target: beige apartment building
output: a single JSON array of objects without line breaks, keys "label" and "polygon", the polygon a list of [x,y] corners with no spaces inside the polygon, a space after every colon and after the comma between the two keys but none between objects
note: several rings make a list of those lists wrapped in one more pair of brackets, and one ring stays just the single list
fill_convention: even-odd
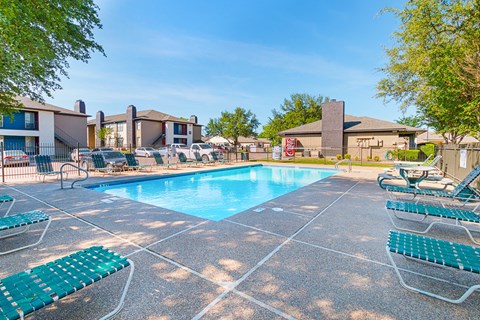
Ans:
[{"label": "beige apartment building", "polygon": [[123,114],[105,116],[102,111],[98,111],[95,119],[88,121],[88,146],[92,148],[101,146],[101,142],[97,134],[98,130],[103,127],[110,128],[111,133],[105,141],[104,146],[122,148],[153,147],[157,148],[168,144],[177,143],[183,143],[188,145],[201,140],[201,125],[197,124],[197,116],[191,116],[189,120],[182,119],[154,110],[137,111],[136,106],[130,105]]}]

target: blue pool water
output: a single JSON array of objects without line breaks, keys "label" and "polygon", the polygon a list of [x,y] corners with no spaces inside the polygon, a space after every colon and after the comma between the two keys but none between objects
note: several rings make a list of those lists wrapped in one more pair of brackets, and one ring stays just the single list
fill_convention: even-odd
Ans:
[{"label": "blue pool water", "polygon": [[127,183],[96,186],[91,188],[95,190],[149,204],[177,211],[191,215],[216,221],[223,219],[322,179],[335,174],[337,170],[273,166],[253,166],[236,169],[220,170],[154,179]]}]

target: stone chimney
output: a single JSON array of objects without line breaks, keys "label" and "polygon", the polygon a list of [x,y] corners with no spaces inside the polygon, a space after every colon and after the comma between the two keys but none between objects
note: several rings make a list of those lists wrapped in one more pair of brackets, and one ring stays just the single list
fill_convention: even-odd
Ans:
[{"label": "stone chimney", "polygon": [[77,100],[74,105],[74,111],[81,113],[86,114],[86,108],[85,103],[81,100]]},{"label": "stone chimney", "polygon": [[331,100],[330,102],[326,102],[322,104],[322,148],[326,148],[323,153],[326,156],[334,156],[337,154],[343,154],[343,145],[344,123],[344,101]]},{"label": "stone chimney", "polygon": [[98,136],[96,132],[102,128],[102,125],[104,121],[104,115],[103,111],[98,111],[96,115],[95,128],[95,137],[96,137],[95,141],[95,145],[96,147],[100,147],[101,145],[101,141]]},{"label": "stone chimney", "polygon": [[193,124],[198,124],[198,119],[196,115],[191,115],[190,118],[190,122],[195,123]]},{"label": "stone chimney", "polygon": [[134,120],[137,116],[136,108],[134,105],[130,105],[127,107],[126,114],[126,140],[127,146],[134,148],[137,147],[142,147],[140,146],[136,146],[136,135],[135,120]]}]

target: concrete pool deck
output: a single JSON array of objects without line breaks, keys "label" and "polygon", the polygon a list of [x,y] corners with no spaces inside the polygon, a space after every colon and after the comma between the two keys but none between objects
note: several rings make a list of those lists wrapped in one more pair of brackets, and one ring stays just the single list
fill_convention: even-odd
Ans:
[{"label": "concrete pool deck", "polygon": [[[376,183],[375,178],[382,169],[370,168],[354,168],[353,173],[340,173],[218,222],[211,221],[82,188],[60,190],[58,182],[36,183],[19,183],[0,186],[0,194],[9,194],[18,199],[11,213],[36,209],[45,211],[54,218],[42,243],[35,247],[0,257],[0,279],[93,245],[103,245],[135,261],[135,273],[122,310],[115,319],[432,319],[478,319],[480,295],[476,292],[462,304],[454,305],[405,290],[399,282],[385,252],[388,231],[393,228],[384,208],[387,195]],[[129,271],[122,271],[34,313],[38,319],[96,319],[109,312],[118,302]],[[479,281],[478,275],[438,268],[396,258],[400,267],[410,270],[403,273],[407,282],[453,297]],[[0,240],[0,250],[6,250],[21,243],[34,242],[41,231],[41,226],[36,226],[24,235]],[[466,234],[454,228],[438,226],[427,235],[469,244]],[[112,177],[94,176],[87,183],[135,177],[134,173]],[[180,169],[161,172],[187,172]],[[155,173],[137,173],[149,176]]]}]

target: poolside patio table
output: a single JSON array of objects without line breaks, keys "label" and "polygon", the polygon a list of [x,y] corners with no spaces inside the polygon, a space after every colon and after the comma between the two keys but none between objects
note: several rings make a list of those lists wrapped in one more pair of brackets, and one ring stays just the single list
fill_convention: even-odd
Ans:
[{"label": "poolside patio table", "polygon": [[399,170],[400,175],[406,182],[407,187],[415,188],[419,189],[419,184],[428,177],[430,171],[436,170],[436,168],[429,166],[409,166],[405,167],[400,167]]}]

